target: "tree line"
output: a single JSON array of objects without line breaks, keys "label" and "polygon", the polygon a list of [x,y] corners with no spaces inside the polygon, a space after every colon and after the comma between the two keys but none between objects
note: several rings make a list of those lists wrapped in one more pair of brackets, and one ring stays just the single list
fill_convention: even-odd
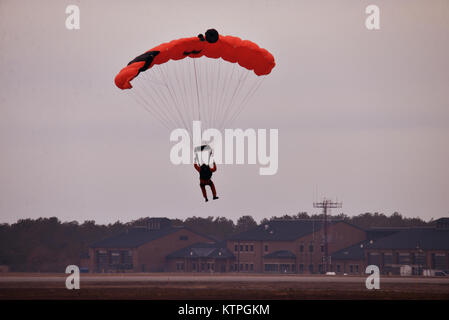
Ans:
[{"label": "tree line", "polygon": [[[95,242],[125,231],[131,227],[146,225],[148,218],[143,218],[124,223],[119,221],[106,225],[98,224],[94,221],[85,221],[81,223],[76,221],[68,222],[61,222],[56,216],[51,218],[23,219],[11,224],[0,224],[0,265],[9,265],[10,271],[25,272],[61,272],[68,264],[79,264],[82,255],[87,253],[89,245]],[[190,217],[183,220],[179,219],[172,219],[172,225],[182,225],[200,233],[211,236],[219,242],[234,234],[245,231],[274,219],[323,219],[321,214],[310,215],[305,212],[300,212],[294,215],[287,214],[264,219],[258,224],[252,216],[248,215],[241,216],[236,222],[225,217]],[[407,218],[396,212],[389,216],[382,213],[365,213],[350,217],[344,214],[332,215],[328,217],[332,219],[341,219],[363,228],[378,227],[400,227],[423,226],[430,224],[432,220],[427,222],[419,218]]]}]

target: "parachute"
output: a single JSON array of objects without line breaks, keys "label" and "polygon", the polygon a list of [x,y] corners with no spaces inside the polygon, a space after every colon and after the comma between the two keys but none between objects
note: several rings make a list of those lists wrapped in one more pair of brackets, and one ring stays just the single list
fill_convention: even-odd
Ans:
[{"label": "parachute", "polygon": [[204,36],[201,34],[196,37],[183,38],[164,43],[149,50],[134,59],[115,76],[115,83],[118,88],[129,91],[144,108],[169,129],[181,127],[192,131],[192,120],[200,120],[204,129],[209,128],[223,129],[235,120],[259,87],[263,78],[271,72],[275,65],[274,57],[271,53],[248,40],[243,40],[237,37],[220,35],[215,29],[208,29]]}]

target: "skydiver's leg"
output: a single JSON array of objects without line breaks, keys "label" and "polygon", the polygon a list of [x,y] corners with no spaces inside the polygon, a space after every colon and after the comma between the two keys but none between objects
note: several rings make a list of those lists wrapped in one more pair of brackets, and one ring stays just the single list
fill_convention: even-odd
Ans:
[{"label": "skydiver's leg", "polygon": [[215,186],[212,180],[211,179],[209,184],[213,195],[213,199],[216,200],[214,199],[218,199]]},{"label": "skydiver's leg", "polygon": [[204,198],[207,203],[208,200],[206,191],[205,184],[200,183],[200,187]]}]

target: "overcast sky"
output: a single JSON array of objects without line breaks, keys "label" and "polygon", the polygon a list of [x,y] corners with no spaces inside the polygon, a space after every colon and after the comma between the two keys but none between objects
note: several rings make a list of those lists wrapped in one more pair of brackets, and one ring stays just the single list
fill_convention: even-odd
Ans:
[{"label": "overcast sky", "polygon": [[[38,1],[0,0],[0,222],[14,222],[19,219],[55,216],[64,221],[95,220],[100,223],[130,220],[146,216],[166,216],[179,219],[191,216],[224,216],[235,219],[246,213],[257,219],[302,211],[315,212],[311,203],[323,195],[344,201],[342,211],[350,216],[365,212],[398,212],[409,217],[436,218],[449,215],[449,141],[449,4],[448,0],[344,1],[76,1]],[[204,32],[212,26],[221,33],[253,40],[273,53],[277,65],[235,124],[242,128],[279,128],[279,172],[273,176],[259,176],[259,165],[221,165],[213,177],[221,200],[204,204],[199,187],[197,174],[190,165],[173,166],[169,160],[169,132],[113,84],[114,75],[134,57],[163,42]],[[365,6],[376,3],[381,9],[381,31],[369,31],[364,27]],[[65,7],[70,4],[80,5],[82,29],[71,32],[65,28]]]}]

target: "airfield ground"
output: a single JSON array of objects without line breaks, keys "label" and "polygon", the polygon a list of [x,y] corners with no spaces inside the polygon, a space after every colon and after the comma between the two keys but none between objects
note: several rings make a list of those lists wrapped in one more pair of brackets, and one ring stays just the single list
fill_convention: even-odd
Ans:
[{"label": "airfield ground", "polygon": [[222,274],[218,275],[165,274],[81,274],[80,290],[68,290],[65,286],[66,274],[40,274],[18,273],[5,273],[0,275],[0,299],[144,299],[187,299],[191,300],[200,299],[339,299],[408,299],[427,300],[440,299],[449,300],[449,278],[395,277],[381,277],[379,290],[367,290],[365,284],[366,277],[344,276],[337,276],[275,275]]}]

